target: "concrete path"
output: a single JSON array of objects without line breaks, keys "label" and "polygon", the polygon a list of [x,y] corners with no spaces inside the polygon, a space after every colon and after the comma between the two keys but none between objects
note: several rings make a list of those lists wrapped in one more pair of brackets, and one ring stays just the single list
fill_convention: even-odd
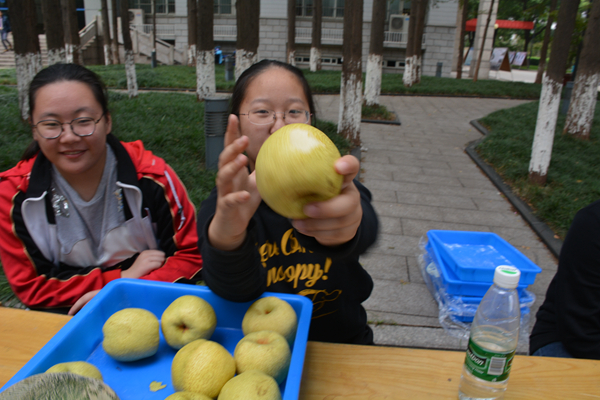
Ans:
[{"label": "concrete path", "polygon": [[[520,250],[543,270],[529,288],[538,298],[530,310],[533,317],[544,298],[547,287],[556,270],[557,261],[524,220],[464,151],[469,142],[481,138],[481,134],[469,124],[470,120],[481,118],[494,111],[524,104],[519,100],[399,96],[381,96],[381,103],[400,117],[401,126],[370,123],[361,123],[361,138],[363,143],[361,179],[373,194],[373,203],[380,218],[380,231],[378,241],[361,260],[375,281],[375,287],[371,296],[364,304],[375,333],[375,344],[409,347],[465,350],[467,344],[447,334],[438,321],[438,307],[423,280],[417,261],[419,239],[432,229],[483,231],[495,232]],[[316,96],[318,118],[337,122],[339,110],[339,96],[331,95]],[[529,344],[524,340],[519,343],[518,353],[527,353]]]}]

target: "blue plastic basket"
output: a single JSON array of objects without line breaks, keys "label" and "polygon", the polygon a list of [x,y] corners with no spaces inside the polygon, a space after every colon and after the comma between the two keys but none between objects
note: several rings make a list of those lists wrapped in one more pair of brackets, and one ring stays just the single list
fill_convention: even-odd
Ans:
[{"label": "blue plastic basket", "polygon": [[[243,337],[241,322],[246,311],[253,302],[239,303],[228,301],[216,295],[206,287],[182,284],[128,279],[119,279],[110,282],[37,353],[24,367],[7,382],[0,392],[27,377],[44,372],[56,363],[72,361],[87,361],[95,365],[101,371],[105,383],[113,389],[121,400],[144,399],[142,400],[164,399],[174,392],[171,380],[171,362],[177,351],[168,346],[161,332],[159,348],[156,355],[142,360],[131,362],[118,362],[106,354],[102,347],[102,328],[106,320],[115,312],[125,308],[134,307],[147,309],[159,318],[170,303],[182,295],[195,295],[202,298],[211,304],[217,315],[217,327],[211,339],[221,344],[232,354],[238,341]],[[312,302],[303,296],[277,293],[265,293],[260,297],[275,296],[288,302],[296,312],[298,319],[298,328],[292,348],[291,362],[288,376],[280,386],[283,400],[294,400],[298,398],[312,311]],[[150,391],[149,386],[154,380],[167,385],[164,389],[154,392]]]},{"label": "blue plastic basket", "polygon": [[[487,291],[493,283],[493,277],[487,282],[465,281],[457,277],[455,273],[446,265],[440,256],[438,248],[432,245],[432,241],[430,240],[425,247],[425,249],[436,263],[444,289],[449,295],[470,296],[484,296]],[[518,289],[524,289],[529,285],[523,284],[522,279],[517,288]]]},{"label": "blue plastic basket", "polygon": [[463,281],[476,282],[492,282],[495,268],[500,265],[511,265],[521,270],[520,285],[530,285],[534,283],[537,274],[542,270],[514,247],[495,233],[485,232],[430,230],[427,235],[433,247],[437,250],[441,263],[459,279]]}]

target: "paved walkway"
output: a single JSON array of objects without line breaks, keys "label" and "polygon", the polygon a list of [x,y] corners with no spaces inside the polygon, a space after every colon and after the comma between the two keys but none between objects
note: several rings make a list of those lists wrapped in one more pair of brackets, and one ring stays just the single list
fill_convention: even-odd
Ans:
[{"label": "paved walkway", "polygon": [[[361,138],[363,143],[361,179],[373,194],[373,203],[380,218],[380,232],[378,241],[361,260],[376,282],[372,296],[365,302],[369,320],[373,324],[376,344],[396,346],[465,350],[466,344],[446,333],[439,323],[437,304],[429,292],[420,273],[417,261],[419,239],[432,229],[483,231],[495,232],[519,249],[543,270],[529,289],[538,297],[530,312],[533,317],[544,298],[547,287],[556,270],[557,261],[528,225],[464,151],[467,144],[482,135],[468,123],[494,111],[523,104],[520,100],[399,96],[382,96],[381,103],[400,117],[401,126],[370,123],[361,123]],[[318,118],[337,122],[339,110],[339,96],[331,95],[316,96]],[[520,341],[518,353],[528,352],[528,343]]]}]

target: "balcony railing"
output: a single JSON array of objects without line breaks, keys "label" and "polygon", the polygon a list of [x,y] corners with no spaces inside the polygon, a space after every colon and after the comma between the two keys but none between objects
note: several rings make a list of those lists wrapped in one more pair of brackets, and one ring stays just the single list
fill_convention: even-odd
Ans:
[{"label": "balcony railing", "polygon": [[[218,41],[236,41],[237,37],[237,27],[234,25],[214,25],[213,31],[214,39]],[[389,47],[406,47],[408,33],[388,31],[384,33],[384,46]],[[343,42],[343,29],[322,29],[321,40],[323,44],[341,45]],[[296,43],[302,43],[304,44],[311,43],[312,37],[312,28],[308,27],[296,27]],[[157,37],[175,37],[175,25],[156,24]],[[152,31],[152,24],[131,25],[132,28],[149,35]],[[423,44],[425,44],[425,34],[423,37]]]}]

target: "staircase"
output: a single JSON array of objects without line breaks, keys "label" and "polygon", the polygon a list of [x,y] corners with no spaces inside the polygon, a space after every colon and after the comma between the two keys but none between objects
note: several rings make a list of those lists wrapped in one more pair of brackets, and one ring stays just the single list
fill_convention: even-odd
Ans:
[{"label": "staircase", "polygon": [[[4,53],[4,47],[0,45],[0,68],[15,68],[15,55],[14,50]],[[38,37],[41,51],[42,55],[42,63],[45,67],[47,64],[47,52],[46,35],[39,35]],[[9,32],[8,39],[14,46],[14,42],[12,37],[12,33]]]}]

